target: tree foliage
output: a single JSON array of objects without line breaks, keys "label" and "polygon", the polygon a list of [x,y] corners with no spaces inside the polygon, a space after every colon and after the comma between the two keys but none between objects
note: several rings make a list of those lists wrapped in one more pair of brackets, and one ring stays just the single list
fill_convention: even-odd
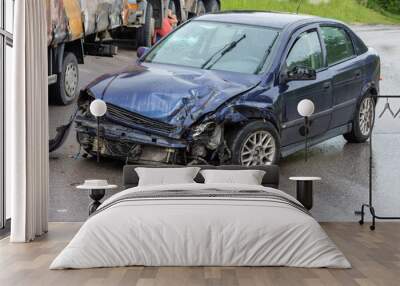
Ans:
[{"label": "tree foliage", "polygon": [[358,1],[370,8],[376,9],[379,8],[394,14],[400,14],[400,0],[360,0]]}]

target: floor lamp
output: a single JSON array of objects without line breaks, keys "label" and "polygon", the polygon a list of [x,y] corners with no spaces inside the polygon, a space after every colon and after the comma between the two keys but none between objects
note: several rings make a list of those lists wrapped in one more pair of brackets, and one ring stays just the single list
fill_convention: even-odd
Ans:
[{"label": "floor lamp", "polygon": [[100,117],[104,116],[107,111],[107,107],[106,103],[102,100],[101,99],[97,99],[93,101],[92,101],[90,105],[90,111],[92,115],[96,117],[97,123],[97,162],[100,162],[100,136],[99,132],[100,128]]},{"label": "floor lamp", "polygon": [[315,108],[314,104],[311,100],[307,99],[303,99],[298,103],[297,108],[298,113],[303,117],[304,117],[304,126],[305,146],[305,159],[306,163],[308,159],[308,137],[310,129],[310,122],[309,118],[314,112]]}]

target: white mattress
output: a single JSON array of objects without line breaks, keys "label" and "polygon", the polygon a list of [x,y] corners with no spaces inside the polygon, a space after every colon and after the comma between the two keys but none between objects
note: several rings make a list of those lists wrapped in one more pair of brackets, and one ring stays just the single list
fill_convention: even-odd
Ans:
[{"label": "white mattress", "polygon": [[212,188],[220,190],[261,190],[283,196],[297,203],[294,198],[278,190],[259,186],[223,184],[184,184],[132,188],[119,193],[108,199],[99,207],[104,209],[88,219],[68,245],[51,264],[50,269],[108,267],[135,265],[156,266],[279,266],[349,268],[350,264],[341,252],[330,239],[313,217],[290,205],[256,198],[199,198],[195,197],[175,198],[155,198],[123,201],[113,204],[116,200],[133,192],[176,190],[202,190]]}]

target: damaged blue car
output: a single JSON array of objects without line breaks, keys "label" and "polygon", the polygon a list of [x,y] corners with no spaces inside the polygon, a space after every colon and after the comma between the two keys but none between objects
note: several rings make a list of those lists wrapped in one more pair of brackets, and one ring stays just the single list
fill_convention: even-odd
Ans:
[{"label": "damaged blue car", "polygon": [[[303,99],[311,99],[315,105],[315,112],[310,119],[309,139],[312,145],[342,134],[350,142],[363,142],[367,140],[372,129],[375,103],[379,92],[380,58],[374,50],[366,47],[360,38],[346,25],[333,20],[301,15],[247,11],[243,12],[227,12],[200,16],[185,23],[150,49],[138,48],[138,61],[120,71],[100,77],[81,91],[78,103],[78,111],[75,119],[78,142],[87,153],[95,155],[98,147],[102,156],[116,158],[129,162],[177,164],[226,164],[259,165],[276,163],[279,159],[304,148],[304,135],[303,120],[297,112],[297,103]],[[90,114],[89,105],[95,99],[103,99],[107,105],[107,113],[101,118],[99,143],[96,137],[96,119]]]}]

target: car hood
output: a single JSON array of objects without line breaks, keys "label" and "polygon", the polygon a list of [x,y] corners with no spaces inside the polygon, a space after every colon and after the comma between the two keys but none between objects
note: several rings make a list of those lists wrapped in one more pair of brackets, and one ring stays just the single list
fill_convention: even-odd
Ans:
[{"label": "car hood", "polygon": [[237,73],[206,70],[186,68],[175,66],[144,63],[140,63],[126,68],[113,74],[106,74],[90,84],[87,88],[95,97],[103,99],[106,103],[152,119],[177,126],[189,126],[203,115],[214,111],[230,98],[254,88],[260,81],[260,77],[256,75],[245,75]]}]

